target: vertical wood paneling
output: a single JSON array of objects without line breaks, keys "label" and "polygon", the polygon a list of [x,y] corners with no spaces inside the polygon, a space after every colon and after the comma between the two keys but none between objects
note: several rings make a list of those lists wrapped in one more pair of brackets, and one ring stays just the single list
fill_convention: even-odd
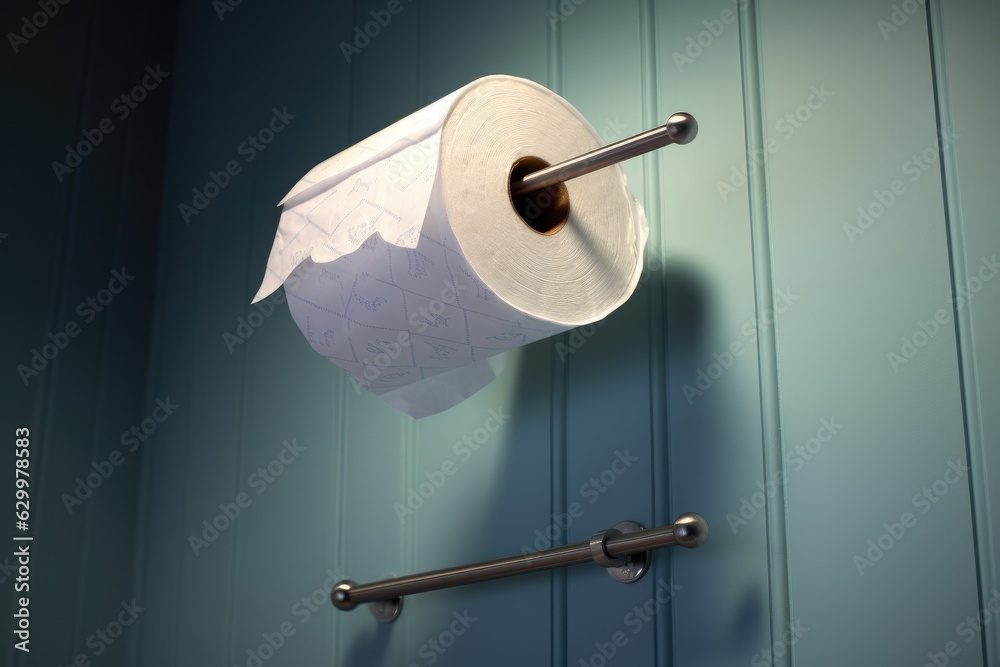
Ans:
[{"label": "vertical wood paneling", "polygon": [[[568,447],[567,432],[567,366],[558,354],[550,354],[551,379],[550,496],[550,516],[562,516],[567,514],[569,499],[567,484]],[[567,572],[561,569],[551,572],[551,664],[568,664],[569,615],[568,611]],[[548,75],[547,88],[560,95],[564,95],[565,69],[565,41],[563,31],[564,22],[550,19],[559,15],[561,9],[559,0],[548,0],[546,15],[550,20],[547,36],[547,55]],[[568,334],[560,334],[551,340],[558,350],[569,343]],[[552,541],[553,546],[565,545],[568,541],[566,532],[562,531]]]},{"label": "vertical wood paneling", "polygon": [[[342,519],[336,530],[341,534],[342,552],[337,564],[345,576],[361,583],[406,574],[407,539],[413,521],[402,522],[394,507],[406,505],[412,444],[406,436],[409,419],[369,393],[357,390],[349,379],[343,378],[343,406],[346,418]],[[420,105],[417,99],[417,64],[412,58],[400,63],[399,52],[416,53],[419,6],[406,6],[360,54],[354,56],[348,65],[342,57],[335,65],[350,74],[350,137],[343,147],[361,140],[416,110]],[[407,654],[406,635],[409,613],[392,626],[381,626],[373,630],[373,619],[366,609],[338,618],[342,629],[337,650],[341,664],[411,664],[413,657]],[[350,24],[344,22],[341,34],[353,37],[353,26],[363,26],[374,19],[371,12],[385,11],[385,3],[374,0],[355,1]],[[332,374],[344,375],[331,364]]]},{"label": "vertical wood paneling", "polygon": [[[989,137],[990,46],[997,32],[995,3],[932,4],[932,41],[922,12],[884,38],[877,21],[891,17],[893,3],[831,8],[774,0],[697,3],[525,0],[506,4],[410,3],[347,65],[338,46],[387,3],[361,0],[320,8],[305,0],[289,8],[240,5],[221,22],[206,5],[184,4],[163,220],[158,326],[149,396],[180,395],[185,408],[145,453],[144,591],[150,600],[138,653],[143,664],[246,663],[246,651],[287,619],[298,631],[268,664],[431,664],[594,664],[617,630],[629,637],[607,664],[828,664],[834,655],[862,664],[918,663],[943,646],[996,585],[995,494],[989,494],[998,359],[986,342],[995,339],[1000,294],[988,285],[897,374],[885,360],[891,352],[996,250],[990,142],[961,141],[851,244],[843,229],[896,178],[911,155],[937,145],[936,127]],[[479,76],[492,73],[523,75],[564,94],[610,142],[663,121],[671,111],[691,111],[702,126],[698,140],[625,165],[631,188],[650,215],[649,270],[635,296],[589,336],[568,334],[515,352],[499,380],[449,412],[415,422],[362,392],[308,348],[283,306],[232,356],[219,339],[249,307],[278,217],[272,205],[308,167]],[[336,613],[327,601],[301,626],[292,606],[333,574],[362,581],[495,557],[532,545],[575,500],[586,512],[553,542],[578,541],[625,518],[664,524],[683,511],[700,511],[710,522],[713,536],[701,550],[658,553],[653,573],[634,587],[615,584],[598,568],[577,568],[411,597],[395,626],[377,626],[366,611]],[[176,205],[285,102],[298,119],[189,227],[178,220]],[[293,436],[308,449],[204,555],[194,559],[186,538]],[[924,516],[910,500],[967,449],[974,469]],[[918,522],[861,577],[853,559],[906,509]],[[458,462],[458,472],[402,522],[395,509],[447,459]],[[626,450],[639,459],[591,505],[580,491]],[[512,415],[469,460],[459,458],[454,445],[483,427],[491,409]],[[625,618],[671,580],[680,589],[638,632]],[[441,655],[429,647],[465,610],[478,621]],[[845,426],[800,468],[797,460],[826,419]],[[980,644],[995,653],[995,625],[949,664],[982,664]],[[783,120],[825,84],[834,93],[798,125]],[[810,628],[789,651],[781,644],[789,622]],[[258,79],[251,86],[234,73],[246,69]]]},{"label": "vertical wood paneling", "polygon": [[[235,504],[238,495],[249,491],[241,468],[246,368],[246,354],[230,354],[222,339],[223,332],[236,329],[230,308],[246,302],[249,234],[233,235],[230,220],[252,220],[252,188],[249,178],[236,180],[197,217],[195,237],[199,252],[196,265],[187,269],[196,272],[198,288],[191,302],[195,333],[190,361],[200,377],[191,394],[191,422],[187,443],[187,492],[184,515],[185,539],[194,534],[209,543],[197,552],[189,547],[183,554],[178,657],[183,661],[204,660],[220,662],[231,660],[233,601],[235,581],[234,549],[242,522],[225,517],[223,505]],[[236,98],[215,98],[206,106],[214,111],[212,121],[198,121],[211,135],[192,155],[191,167],[184,175],[200,189],[210,172],[232,158],[233,149],[242,139],[260,127],[254,114],[245,114],[234,124],[229,117],[235,112]],[[213,87],[235,63],[224,57],[213,61],[199,82],[201,88]],[[238,39],[222,23],[206,29],[208,39],[231,45]],[[215,627],[203,624],[201,613],[226,620]],[[215,525],[219,535],[212,540],[204,522]],[[181,226],[173,215],[164,222]],[[200,109],[188,108],[187,113],[200,114]]]},{"label": "vertical wood paneling", "polygon": [[[182,581],[182,561],[188,546],[183,509],[186,496],[188,455],[185,446],[190,432],[191,394],[195,380],[188,367],[193,335],[192,328],[180,325],[188,314],[188,300],[197,283],[196,275],[179,272],[175,268],[194,261],[196,247],[183,242],[170,226],[162,226],[160,235],[157,306],[151,345],[151,373],[148,396],[169,398],[181,406],[158,435],[153,446],[142,448],[142,498],[140,504],[145,522],[139,554],[141,579],[137,591],[149,606],[137,626],[141,637],[138,650],[139,662],[144,665],[158,666],[179,664],[177,655],[180,611],[179,589]],[[172,204],[164,203],[165,216],[172,216],[176,209]],[[171,182],[169,168],[165,182]]]},{"label": "vertical wood paneling", "polygon": [[[792,648],[797,662],[816,663],[835,652],[843,659],[862,664],[920,663],[954,637],[955,627],[976,604],[976,579],[967,473],[949,472],[951,464],[966,460],[953,324],[941,322],[908,363],[893,362],[889,353],[902,354],[901,338],[909,338],[946,303],[950,284],[947,232],[938,159],[915,171],[913,157],[938,148],[926,17],[919,11],[885,39],[877,21],[891,19],[893,3],[881,2],[849,12],[774,0],[763,0],[759,12],[765,129],[781,146],[768,161],[773,282],[796,290],[795,317],[782,318],[776,326],[785,450],[791,619],[810,629]],[[859,225],[858,207],[871,208],[875,222],[859,235],[849,225]],[[978,646],[969,646],[954,663],[981,664]],[[796,114],[801,127],[782,125],[788,113]],[[840,425],[835,433],[821,431],[823,419]],[[920,498],[928,488],[934,500]]]},{"label": "vertical wood paneling", "polygon": [[[87,337],[82,334],[25,387],[18,373],[11,373],[10,397],[33,391],[30,411],[16,401],[10,408],[22,410],[11,427],[31,427],[31,487],[32,571],[35,577],[35,602],[61,600],[60,591],[72,591],[68,603],[55,606],[47,632],[62,634],[48,645],[35,647],[35,655],[53,661],[74,653],[79,641],[80,607],[84,591],[82,578],[83,560],[64,568],[56,539],[85,553],[87,541],[87,517],[92,506],[80,508],[70,517],[58,496],[66,490],[72,491],[77,473],[89,467],[100,402],[94,391],[80,397],[79,379],[98,376],[104,370],[101,329],[107,320],[93,324]],[[90,214],[114,214],[109,204],[120,174],[114,174],[102,188],[100,173],[122,156],[122,145],[116,141],[113,154],[77,167],[74,176],[57,183],[51,168],[34,173],[34,187],[27,190],[35,199],[60,203],[58,214],[43,204],[35,214],[39,226],[50,227],[52,235],[36,232],[6,240],[7,254],[11,254],[13,243],[42,242],[49,250],[49,265],[12,266],[18,273],[4,276],[11,286],[37,278],[49,289],[47,310],[37,309],[44,319],[28,316],[26,344],[17,348],[8,368],[21,364],[30,365],[30,349],[41,349],[48,332],[63,331],[68,321],[79,322],[74,307],[86,294],[76,282],[81,281],[99,288],[101,274],[110,270],[113,255],[109,248],[101,248],[91,263],[73,255],[73,245],[81,243],[82,222]],[[80,131],[103,114],[93,99],[107,94],[111,82],[95,83],[94,67],[103,58],[92,31],[86,31],[76,39],[66,36],[86,57],[80,68],[69,73],[70,96],[58,101],[68,107],[68,118],[56,126],[55,134],[68,143],[78,141]],[[47,165],[60,154],[61,146],[42,140],[32,163]],[[25,59],[53,58],[36,52],[40,49],[58,50],[57,45],[35,38],[35,53],[22,48]],[[86,25],[99,9],[90,4],[77,8],[76,18]],[[4,640],[12,663],[27,664],[26,655],[14,649],[14,641]],[[105,229],[98,233],[98,243],[114,242],[114,231]],[[74,446],[76,434],[85,434],[85,446]],[[30,246],[21,245],[20,255],[31,258]],[[6,583],[14,591],[15,576],[12,571]],[[13,499],[13,485],[4,488],[6,497]],[[38,308],[21,302],[26,314]],[[18,596],[12,595],[8,607],[13,610]],[[48,39],[58,39],[66,34],[49,34]],[[50,277],[37,276],[48,269]],[[13,469],[13,455],[6,464]],[[85,190],[96,185],[94,193]]]},{"label": "vertical wood paneling", "polygon": [[[0,646],[7,664],[62,663],[94,648],[86,645],[89,635],[120,612],[120,602],[132,600],[137,455],[125,454],[120,467],[106,463],[111,452],[120,449],[119,433],[142,418],[144,377],[134,369],[145,367],[155,269],[156,217],[162,173],[163,104],[140,105],[128,119],[114,118],[113,126],[71,172],[58,181],[52,163],[65,161],[66,145],[75,145],[109,116],[109,103],[136,83],[147,63],[170,58],[173,21],[163,2],[139,7],[108,1],[55,6],[56,16],[49,17],[35,4],[9,3],[3,9],[8,51],[1,66],[7,94],[0,124],[4,148],[3,189],[7,210],[0,232],[0,277],[6,285],[2,351],[4,374],[0,415],[6,440],[0,464],[6,471],[0,494],[14,505],[14,428],[30,428],[29,532],[34,542],[12,542],[13,520],[5,535],[7,547],[0,559],[0,588],[4,607],[13,614],[15,598],[28,597],[31,626],[30,654],[15,650],[12,617]],[[123,267],[136,279],[90,318],[77,306],[107,286],[113,270]],[[101,652],[105,665],[125,664],[132,628]],[[25,385],[16,366],[32,367],[32,348],[43,352],[49,360]],[[66,508],[80,480],[95,474],[95,462],[105,471],[79,501]],[[24,576],[14,547],[30,547],[30,578]],[[130,169],[138,157],[151,161],[142,169]],[[169,98],[169,84],[158,88],[163,101]],[[74,335],[64,333],[69,322],[78,326]]]},{"label": "vertical wood paneling", "polygon": [[[670,516],[667,417],[669,407],[667,397],[668,385],[666,345],[662,344],[666,335],[665,273],[662,269],[665,253],[660,192],[660,155],[654,154],[643,157],[643,183],[645,212],[651,221],[645,262],[648,278],[650,422],[652,506],[650,516],[654,527],[671,523],[676,517]],[[655,4],[652,0],[642,0],[639,4],[640,38],[640,54],[642,66],[642,128],[650,128],[662,123],[660,107]],[[670,599],[657,609],[654,651],[657,665],[671,665],[673,656],[672,649],[673,603]],[[657,581],[672,579],[669,553],[654,561],[650,574]]]},{"label": "vertical wood paneling", "polygon": [[[157,281],[156,313],[150,350],[152,367],[147,402],[159,397],[168,397],[181,406],[153,445],[142,449],[143,490],[146,526],[142,551],[142,593],[148,607],[139,623],[141,641],[138,652],[141,664],[157,666],[178,664],[182,613],[179,593],[183,584],[185,552],[190,553],[187,538],[190,528],[184,521],[190,463],[187,446],[192,430],[192,395],[199,376],[190,369],[195,333],[190,323],[191,299],[199,283],[196,273],[183,268],[197,265],[199,228],[190,229],[177,222],[177,203],[189,194],[187,152],[176,147],[168,150],[164,181]],[[178,49],[173,66],[175,88],[168,135],[182,134],[197,141],[200,137],[181,105],[193,82],[182,73],[192,67],[193,50]],[[192,18],[187,8],[181,8],[177,29],[194,38],[189,24]]]},{"label": "vertical wood paneling", "polygon": [[[765,500],[771,640],[769,649],[775,665],[791,666],[792,652],[777,650],[786,629],[793,627],[790,610],[786,526],[786,501],[783,484],[775,484]],[[740,32],[742,76],[747,156],[767,155],[766,119],[762,99],[763,76],[759,40],[759,21],[756,2],[747,2],[739,6],[738,21]],[[747,187],[749,198],[755,298],[755,321],[766,321],[766,314],[776,312],[777,304],[772,266],[770,214],[767,197],[769,186],[766,158],[763,168],[747,172]],[[782,480],[785,475],[782,437],[780,425],[781,412],[775,327],[758,330],[757,349],[759,363],[764,472],[766,480]]]},{"label": "vertical wood paneling", "polygon": [[745,664],[770,645],[769,588],[766,521],[762,511],[741,519],[742,500],[751,498],[764,482],[760,387],[754,283],[753,246],[748,192],[745,181],[730,191],[718,188],[736,171],[746,173],[748,147],[745,123],[741,44],[736,2],[723,1],[707,3],[656,3],[660,112],[689,111],[699,120],[700,134],[692,145],[668,148],[660,154],[664,256],[663,273],[666,289],[666,347],[669,372],[669,487],[671,512],[697,511],[707,518],[712,531],[708,542],[697,551],[675,550],[671,555],[673,581],[681,587],[673,601],[672,647],[664,647],[676,665]]},{"label": "vertical wood paneling", "polygon": [[[134,584],[138,558],[133,548],[143,517],[137,506],[141,452],[130,451],[122,440],[123,433],[148,417],[157,405],[147,403],[144,390],[157,271],[156,244],[158,225],[154,223],[159,212],[165,145],[163,140],[171,83],[168,75],[126,118],[114,117],[123,152],[108,167],[100,166],[104,176],[118,174],[117,193],[108,199],[110,224],[105,227],[114,234],[111,267],[136,276],[106,311],[101,354],[102,366],[91,457],[96,462],[123,461],[88,500],[86,538],[82,551],[76,651],[87,650],[86,637],[119,615],[122,603],[145,604]],[[113,96],[129,91],[146,76],[146,67],[169,69],[173,50],[174,9],[165,3],[134,4],[111,2],[103,10],[116,18],[98,22],[105,34],[96,37],[111,47],[103,57],[122,64]],[[128,664],[140,630],[133,624],[100,657],[109,664]],[[106,96],[97,107],[103,115],[108,113]],[[77,430],[74,444],[82,444],[85,439]],[[101,65],[102,76],[110,69]],[[74,244],[78,254],[83,243]],[[146,443],[155,442],[155,432]],[[91,223],[96,216],[92,213],[87,218]]]},{"label": "vertical wood paneling", "polygon": [[[142,454],[146,527],[142,552],[142,595],[148,606],[139,623],[141,638],[138,654],[141,664],[159,666],[182,664],[183,618],[192,614],[182,606],[181,592],[187,585],[185,563],[191,552],[188,538],[193,528],[186,520],[190,484],[189,468],[198,464],[187,447],[197,428],[193,419],[194,389],[204,377],[192,364],[197,334],[192,322],[192,301],[201,284],[195,268],[200,254],[201,216],[192,219],[192,225],[184,225],[178,214],[178,202],[190,201],[191,174],[205,172],[193,169],[188,140],[197,145],[208,140],[209,132],[194,119],[188,100],[200,97],[200,81],[187,73],[197,68],[200,27],[205,25],[201,13],[183,5],[178,16],[178,32],[187,35],[186,46],[177,50],[172,72],[174,89],[168,137],[186,136],[185,143],[173,141],[168,149],[164,179],[157,284],[156,315],[151,351],[152,367],[147,402],[166,396],[181,406],[151,448],[143,447]],[[228,617],[216,615],[217,629],[225,629]]]},{"label": "vertical wood paneling", "polygon": [[[234,561],[235,579],[230,664],[248,664],[248,650],[257,651],[268,635],[286,630],[282,645],[271,660],[295,665],[334,655],[338,616],[329,601],[329,591],[344,575],[336,554],[340,540],[349,539],[340,521],[345,424],[340,406],[346,385],[331,364],[320,363],[289,316],[285,303],[291,287],[268,299],[274,310],[237,353],[245,356],[247,362],[241,448],[240,484],[287,453],[287,442],[302,448],[292,462],[274,467],[282,473],[265,487],[245,489],[254,501],[239,520]],[[271,85],[247,88],[239,96],[257,127],[263,127],[274,107],[295,116],[242,175],[253,187],[252,245],[247,260],[247,275],[241,298],[230,305],[230,322],[261,310],[249,303],[260,283],[280,210],[275,206],[304,172],[348,143],[348,111],[337,92],[347,87],[347,71],[340,53],[315,36],[322,26],[348,22],[350,11],[330,4],[316,14],[308,32],[293,42],[269,39],[269,35],[303,31],[299,13],[286,8],[246,5],[224,23],[243,40],[244,68],[258,72],[280,70],[284,75]],[[326,74],[320,80],[304,63],[311,62]],[[245,221],[233,219],[232,225],[244,229]]]},{"label": "vertical wood paneling", "polygon": [[[637,294],[598,327],[584,327],[571,334],[560,358],[567,364],[567,506],[575,502],[585,510],[568,529],[568,541],[587,540],[596,532],[628,519],[652,526],[650,402],[648,337],[650,329],[646,282],[637,290]],[[564,95],[608,142],[644,130],[643,94],[640,2],[621,3],[587,3],[574,8],[568,3],[561,6],[566,55]],[[653,597],[657,583],[650,576],[629,587],[616,583],[598,567],[572,569],[567,573],[568,619],[569,625],[567,655],[570,665],[608,658],[636,664],[653,662],[656,623],[650,618],[640,628],[629,623],[633,609]],[[644,186],[642,161],[635,160],[623,165],[633,193],[642,199]],[[627,642],[614,643],[616,632],[627,638]]]},{"label": "vertical wood paneling", "polygon": [[[1000,459],[997,448],[1000,419],[990,407],[1000,402],[1000,361],[995,346],[988,342],[1000,339],[1000,290],[996,286],[997,265],[995,257],[1000,247],[992,174],[998,142],[992,129],[991,112],[1000,101],[994,64],[1000,60],[996,37],[1000,30],[1000,9],[995,2],[935,3],[928,4],[932,44],[939,131],[952,127],[957,135],[976,138],[944,156],[941,162],[947,207],[952,277],[968,456],[970,462],[980,608],[986,607],[996,596],[999,585],[996,558],[1000,550],[1000,532],[996,527],[996,517],[1000,515],[1000,495],[990,489],[989,480],[1000,478]],[[993,623],[983,626],[981,639],[986,665],[1000,660],[1000,624]],[[974,637],[962,636],[960,643],[979,641]]]},{"label": "vertical wood paneling", "polygon": [[[551,349],[547,340],[509,354],[506,370],[494,383],[456,407],[416,423],[414,486],[448,459],[454,462],[458,470],[414,517],[415,566],[418,571],[516,553],[550,523],[551,404],[550,385]],[[499,73],[545,81],[548,31],[545,0],[520,0],[506,4],[471,4],[454,1],[427,3],[421,7],[421,103],[428,103],[483,75]],[[407,659],[416,664],[430,664],[426,644],[448,630],[456,614],[467,613],[478,620],[434,663],[440,665],[506,665],[516,661],[531,665],[548,665],[551,646],[550,574],[545,573],[408,599],[412,638]],[[455,445],[467,438],[482,438],[491,412],[507,415],[502,426],[471,454]]]}]

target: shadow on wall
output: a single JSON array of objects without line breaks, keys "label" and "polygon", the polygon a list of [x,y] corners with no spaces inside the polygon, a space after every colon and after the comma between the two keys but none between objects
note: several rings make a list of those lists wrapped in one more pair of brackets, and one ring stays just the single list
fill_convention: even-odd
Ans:
[{"label": "shadow on wall", "polygon": [[[586,354],[576,354],[584,345],[572,346],[572,332],[527,346],[511,371],[519,373],[510,395],[510,414],[518,416],[506,424],[503,442],[504,451],[489,473],[490,485],[469,505],[491,508],[509,507],[511,496],[525,490],[525,466],[538,465],[539,426],[549,427],[553,418],[559,417],[549,378],[566,363],[568,382],[591,382],[595,376],[611,378],[605,386],[574,388],[575,409],[601,411],[603,401],[613,394],[631,391],[619,381],[636,382],[637,392],[647,392],[649,382],[666,380],[665,397],[673,378],[685,378],[702,360],[706,349],[703,343],[708,293],[707,282],[692,265],[667,263],[646,271],[628,304],[608,317],[606,325],[580,329],[586,332]],[[522,537],[496,554],[474,546],[496,544],[496,525],[473,516],[455,528],[473,553],[485,559],[518,553],[526,544],[537,549],[547,536],[539,534],[538,514],[551,517],[557,508],[551,506],[528,516],[512,513],[504,518],[506,530]],[[604,515],[640,520],[651,527],[652,507],[620,504],[624,496],[607,493],[595,498],[593,508],[578,495],[576,485],[566,489],[566,504],[580,498],[587,511],[567,529],[556,531],[555,544],[576,541],[611,525],[603,525]],[[563,570],[528,574],[475,585],[477,594],[501,604],[513,594],[533,600],[539,589],[548,592]],[[677,323],[667,341],[655,340],[653,345],[669,345],[669,368],[664,371],[649,367],[649,326],[651,314],[662,312],[651,303],[653,285],[665,284],[665,308],[670,320]],[[612,461],[618,451],[629,446],[646,461],[650,452],[649,442],[594,438],[587,443],[576,443],[568,435],[567,456],[572,458],[574,447],[588,446],[587,460]],[[669,445],[695,451],[709,436],[711,425],[691,417],[684,419],[680,436]],[[420,606],[430,610],[461,609],[468,605],[468,591],[460,588],[434,592],[435,604],[425,606],[422,600],[410,600],[410,614]],[[698,498],[714,496],[715,479],[711,474],[710,460],[719,453],[701,452],[704,460],[695,464]],[[649,402],[645,399],[633,401],[634,413],[607,414],[610,425],[649,419]],[[688,498],[682,492],[683,506],[664,508],[656,514],[671,519],[685,511],[703,511],[696,498]],[[611,585],[597,567],[588,572],[583,564],[572,570],[599,586]],[[729,621],[736,626],[760,622],[758,615],[740,614]],[[669,551],[658,551],[653,559],[659,569],[668,566]],[[442,554],[440,567],[460,564],[456,554]],[[705,514],[720,527],[724,525],[722,510]],[[689,557],[702,558],[714,547],[711,541]],[[647,471],[640,471],[632,484],[647,485]],[[670,576],[652,572],[643,585],[652,585],[659,576]],[[659,470],[656,478],[666,485],[669,470]],[[579,647],[568,647],[571,665]],[[574,351],[560,355],[560,347],[570,346]],[[755,638],[753,627],[740,632]],[[659,441],[651,446],[666,447],[668,443]],[[571,587],[583,583],[574,576]],[[491,657],[484,656],[482,664],[490,664]],[[615,593],[632,595],[628,588]],[[480,609],[486,617],[493,609]],[[635,494],[625,493],[625,503]]]},{"label": "shadow on wall", "polygon": [[[709,319],[714,308],[709,280],[696,266],[688,264],[668,266],[666,274],[667,335],[670,406],[668,421],[672,489],[671,498],[683,506],[671,507],[671,517],[682,511],[696,511],[707,518],[711,531],[709,540],[695,552],[672,549],[669,556],[675,564],[673,577],[682,577],[684,586],[697,593],[701,600],[688,603],[679,597],[679,605],[699,617],[711,609],[712,619],[698,618],[684,625],[688,645],[701,646],[707,664],[730,660],[735,655],[750,655],[758,650],[759,636],[766,634],[768,594],[759,584],[760,579],[732,569],[734,553],[757,545],[747,543],[760,537],[760,532],[745,531],[738,534],[731,530],[726,517],[734,508],[729,505],[730,492],[722,475],[731,466],[725,465],[736,440],[726,435],[727,427],[722,418],[740,407],[732,405],[731,393],[717,391],[693,398],[683,390],[705,368],[705,360],[717,352],[707,338],[713,327]],[[724,592],[730,585],[741,591],[738,605],[731,604],[732,596]],[[759,397],[755,394],[746,398],[759,407]],[[729,645],[720,645],[719,637],[726,637]],[[661,479],[667,479],[668,471],[661,471]]]},{"label": "shadow on wall", "polygon": [[[367,618],[370,622],[367,630],[354,636],[344,652],[347,665],[362,665],[366,664],[375,665],[388,664],[387,659],[389,654],[390,638],[394,630],[398,633],[403,627],[396,627],[399,623],[388,625],[377,622],[374,618]],[[355,611],[355,613],[362,612],[369,617],[367,609]]]},{"label": "shadow on wall", "polygon": [[[652,580],[671,576],[688,592],[696,592],[701,601],[677,602],[684,609],[713,610],[713,623],[702,623],[704,636],[688,638],[693,642],[717,642],[719,624],[726,627],[731,646],[716,646],[719,657],[753,652],[767,622],[767,592],[737,572],[720,581],[718,571],[731,561],[734,549],[754,548],[764,529],[733,534],[726,521],[728,494],[722,492],[727,481],[716,472],[726,468],[718,463],[732,454],[725,449],[733,439],[722,436],[724,428],[714,417],[737,408],[715,391],[711,401],[689,406],[680,389],[713,354],[706,339],[712,307],[709,281],[691,264],[669,262],[646,273],[628,307],[612,314],[607,321],[621,317],[627,325],[638,316],[649,326],[650,282],[664,284],[667,336],[654,344],[666,346],[668,366],[663,376],[656,368],[630,379],[645,388],[651,380],[666,377],[669,442],[652,443],[656,447],[669,447],[668,457],[656,457],[668,466],[656,474],[661,483],[675,483],[668,496],[678,506],[665,508],[658,514],[671,520],[685,510],[702,513],[713,527],[710,540],[696,551],[671,549],[655,552]],[[562,362],[555,350],[567,341],[568,334],[526,346],[520,353],[520,371],[512,391],[510,413],[518,416],[505,426],[502,455],[489,473],[490,487],[469,504],[492,508],[508,507],[510,496],[524,489],[524,465],[537,465],[538,424],[550,425],[554,407],[551,383],[543,380]],[[648,339],[647,331],[605,325],[593,331],[591,339],[607,336],[604,344],[595,344],[586,355],[564,360],[602,369],[616,365],[649,367],[649,350],[639,342]],[[537,514],[523,518],[514,512],[505,518],[505,528],[524,536],[522,541],[498,552],[475,545],[496,545],[496,525],[473,516],[455,528],[476,558],[488,559],[517,553],[521,546],[536,544]],[[513,594],[536,595],[538,590],[550,590],[560,570],[528,574],[475,585],[478,595],[498,601]],[[409,622],[405,611],[402,621],[385,627],[373,621],[370,629],[347,639],[346,655],[368,659],[386,652],[391,632],[401,633]],[[468,607],[468,591],[458,588],[433,592],[434,600],[409,599],[409,616]],[[613,508],[612,515],[649,522],[651,507],[624,506]],[[602,449],[589,455],[612,461],[623,440],[599,441],[591,444]],[[648,401],[635,401],[636,413],[608,415],[611,420],[649,419]],[[587,396],[597,410],[606,392],[628,391],[611,383]],[[574,533],[610,527],[593,523],[603,508],[573,527]],[[723,601],[723,592],[733,585],[745,587],[736,607]],[[460,565],[461,554],[444,553],[434,567]],[[555,544],[581,539],[565,530]],[[635,341],[622,340],[622,331],[635,331]],[[604,583],[597,569],[585,579]],[[567,502],[575,496],[576,488],[567,489]],[[613,503],[611,496],[599,498],[598,503]],[[571,659],[579,647],[568,647]],[[575,443],[565,443],[570,456]],[[582,580],[574,578],[570,586],[579,586]],[[493,609],[479,609],[486,618]],[[484,655],[482,664],[490,664],[491,657]]]}]

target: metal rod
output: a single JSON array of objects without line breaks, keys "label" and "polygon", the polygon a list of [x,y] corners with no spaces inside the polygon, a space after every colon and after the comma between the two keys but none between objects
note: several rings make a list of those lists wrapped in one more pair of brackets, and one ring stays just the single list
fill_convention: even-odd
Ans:
[{"label": "metal rod", "polygon": [[528,174],[520,182],[511,184],[511,196],[518,197],[578,177],[665,146],[671,144],[687,144],[694,140],[698,131],[698,125],[694,117],[686,113],[676,113],[671,116],[664,125],[619,141],[609,145]]},{"label": "metal rod", "polygon": [[[613,529],[599,533],[590,540],[544,550],[477,563],[359,585],[349,580],[339,582],[331,593],[333,604],[340,610],[351,610],[364,603],[395,601],[403,596],[592,561],[609,568],[622,565],[626,557],[655,549],[678,545],[689,548],[697,547],[707,539],[708,525],[704,518],[694,513],[687,513],[680,516],[672,525],[626,533]],[[637,579],[644,571],[627,580]]]}]

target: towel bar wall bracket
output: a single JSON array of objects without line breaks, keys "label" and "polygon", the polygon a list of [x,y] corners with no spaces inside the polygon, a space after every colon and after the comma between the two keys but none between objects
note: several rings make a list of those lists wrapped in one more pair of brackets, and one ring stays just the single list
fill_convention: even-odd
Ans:
[{"label": "towel bar wall bracket", "polygon": [[354,609],[360,604],[369,604],[369,609],[380,623],[391,623],[401,614],[403,596],[581,563],[594,562],[604,567],[610,576],[621,583],[635,583],[647,573],[652,557],[651,550],[677,545],[688,548],[698,547],[707,539],[709,531],[707,521],[697,513],[684,513],[671,525],[648,529],[635,522],[625,521],[610,529],[598,532],[588,541],[468,565],[401,577],[360,585],[350,580],[341,581],[330,591],[333,605],[344,612]]}]

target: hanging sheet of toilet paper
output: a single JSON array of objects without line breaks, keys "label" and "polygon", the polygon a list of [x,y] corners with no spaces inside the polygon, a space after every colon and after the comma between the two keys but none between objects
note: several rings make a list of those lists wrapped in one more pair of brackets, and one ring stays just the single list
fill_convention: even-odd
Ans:
[{"label": "hanging sheet of toilet paper", "polygon": [[542,86],[520,78],[499,75],[480,78],[310,169],[282,201],[280,221],[256,303],[284,284],[291,316],[314,350],[345,370],[356,383],[416,419],[455,406],[493,380],[500,370],[497,354],[603,318],[626,301],[638,284],[647,234],[646,215],[627,189],[624,174],[617,165],[567,182],[570,217],[558,232],[545,236],[531,229],[513,208],[508,191],[510,169],[517,159],[530,155],[554,163],[601,146],[599,134],[569,103]]}]

